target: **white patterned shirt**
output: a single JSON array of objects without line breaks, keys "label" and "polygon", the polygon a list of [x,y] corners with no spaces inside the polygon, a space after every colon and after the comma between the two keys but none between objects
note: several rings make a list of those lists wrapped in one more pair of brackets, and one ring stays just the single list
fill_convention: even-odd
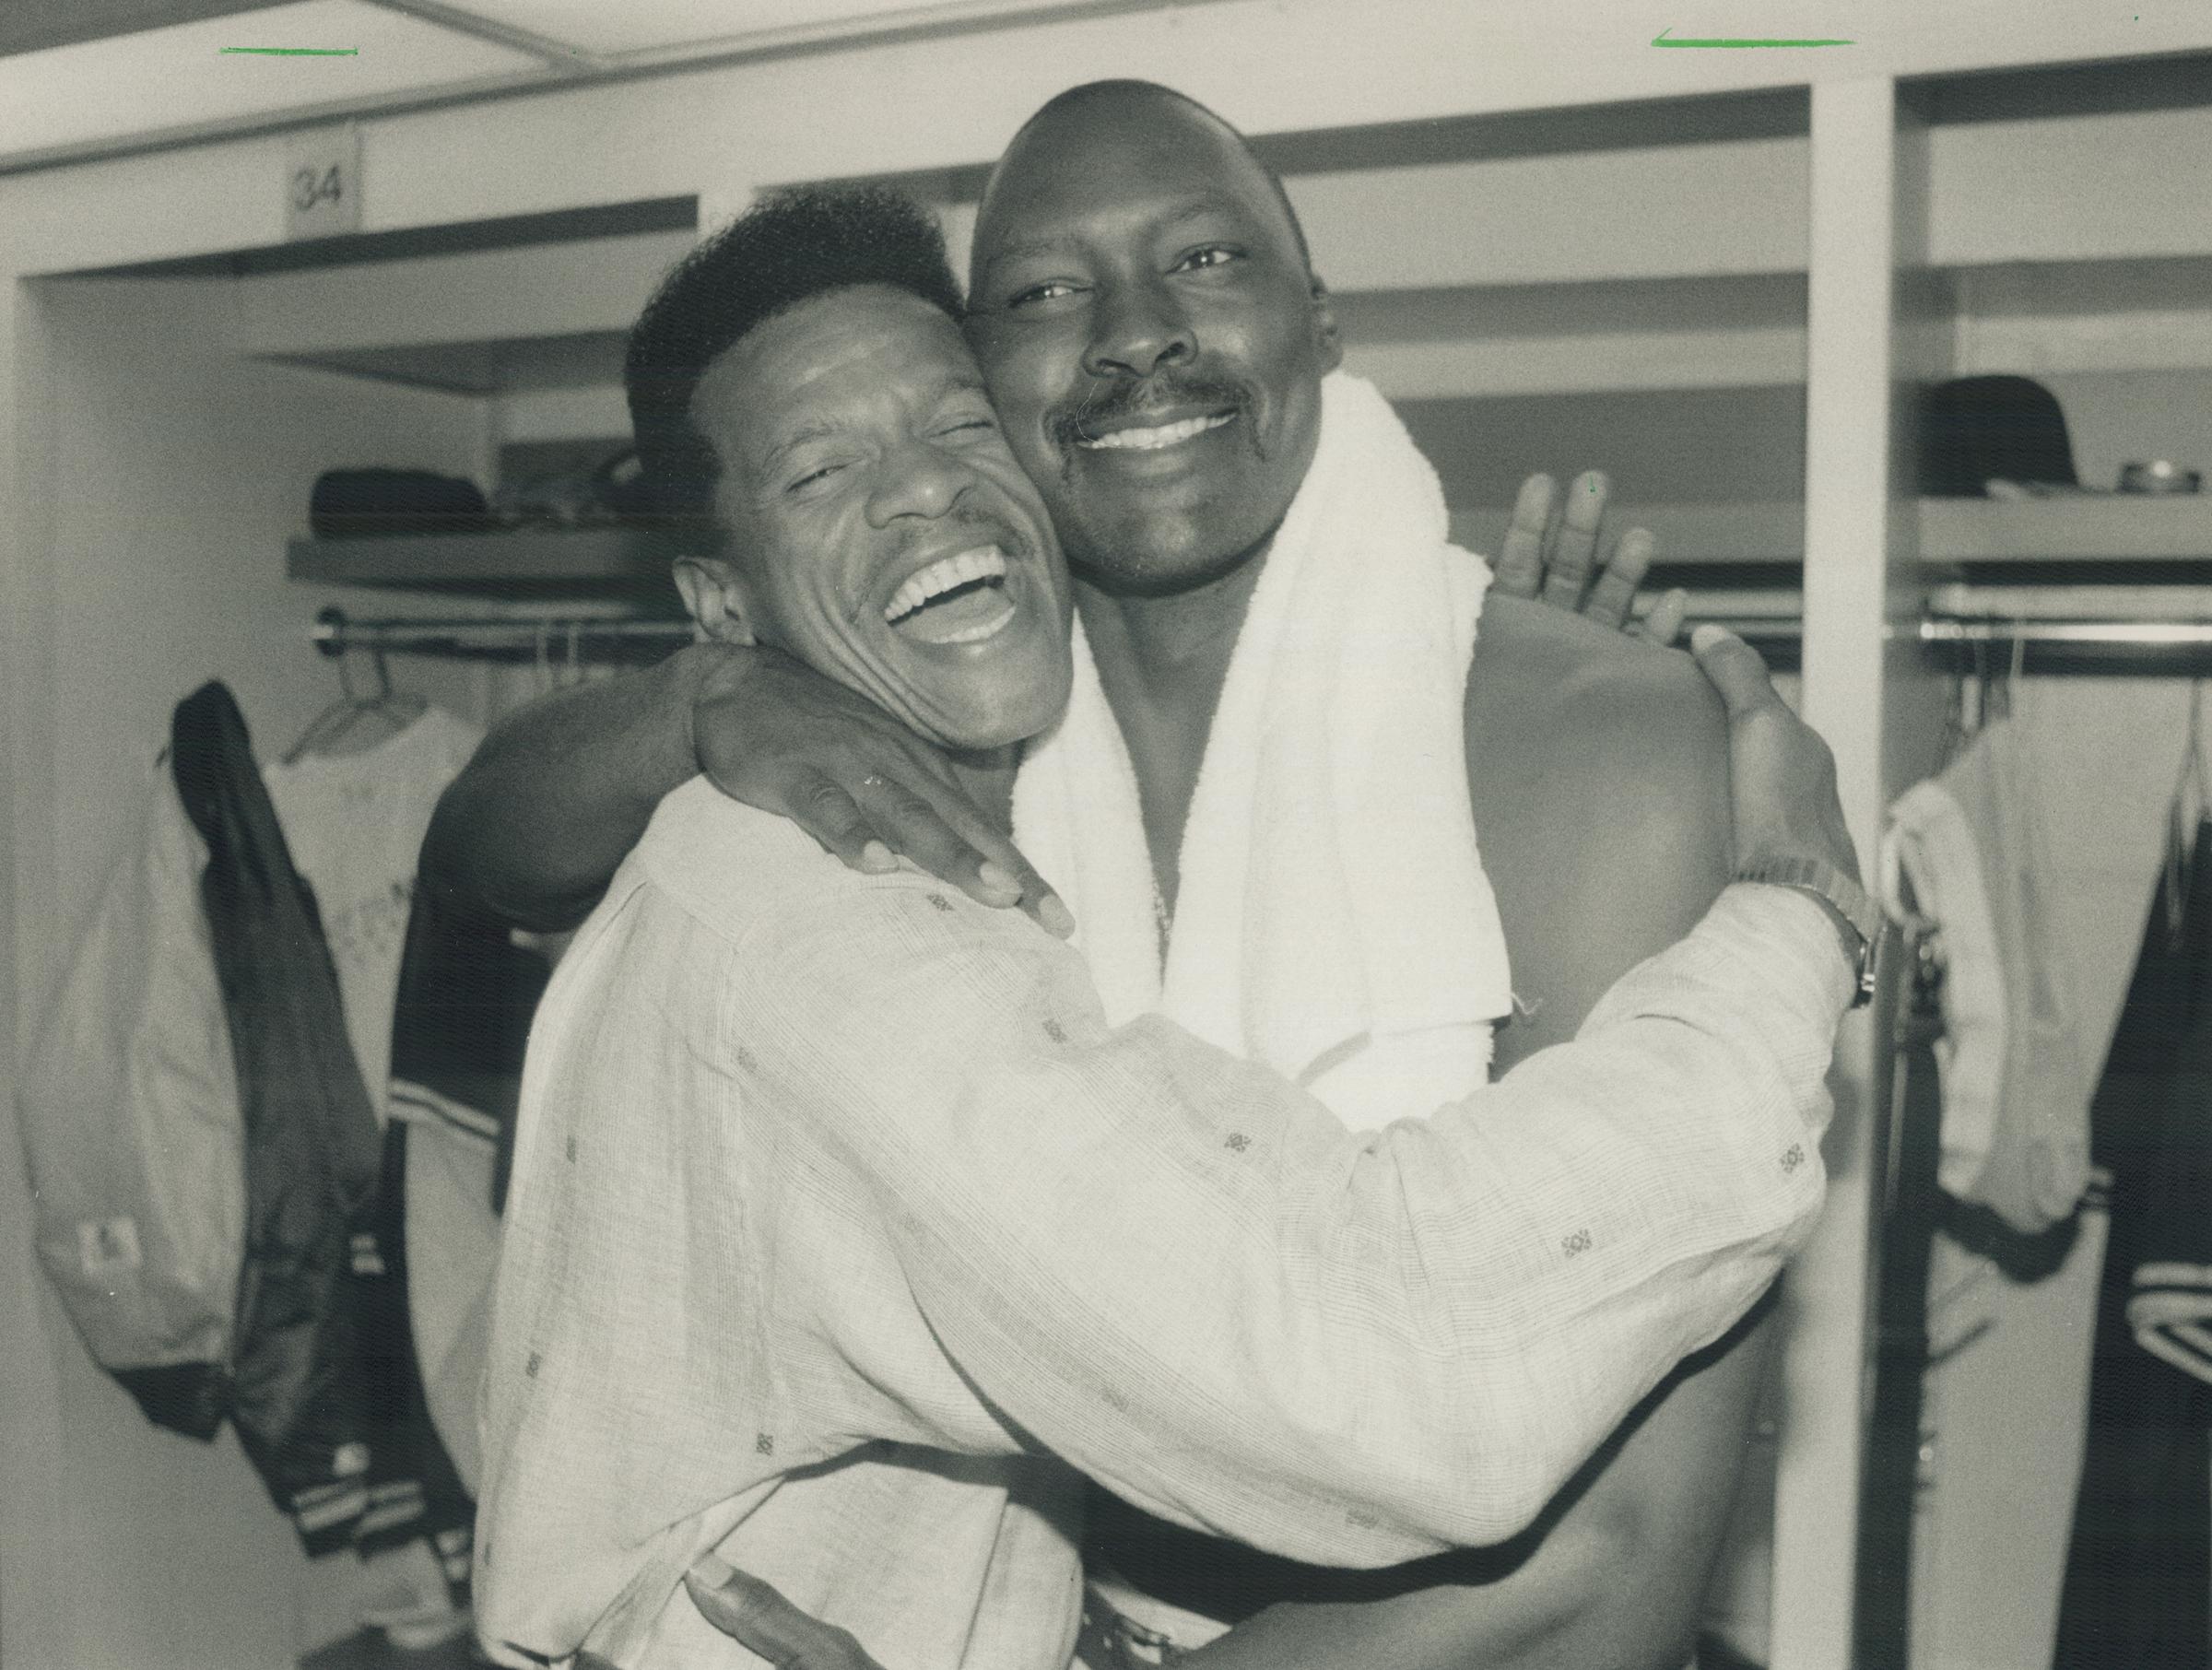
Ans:
[{"label": "white patterned shirt", "polygon": [[532,1037],[483,1401],[486,1468],[477,1547],[478,1632],[499,1661],[516,1665],[591,1648],[625,1666],[757,1664],[696,1613],[680,1576],[710,1547],[859,1640],[889,1670],[1065,1670],[1080,1604],[1072,1464],[1151,1513],[1301,1560],[1371,1567],[1513,1534],[1681,1357],[1718,1336],[1771,1281],[1818,1211],[1828,1059],[1853,982],[1818,906],[1783,888],[1731,887],[1690,937],[1623,978],[1570,1044],[1541,1053],[1459,1102],[1355,1136],[1306,1092],[1150,1017],[1109,1029],[1078,953],[1014,912],[988,910],[922,874],[852,874],[785,822],[739,806],[698,780],[668,798],[558,970]]}]

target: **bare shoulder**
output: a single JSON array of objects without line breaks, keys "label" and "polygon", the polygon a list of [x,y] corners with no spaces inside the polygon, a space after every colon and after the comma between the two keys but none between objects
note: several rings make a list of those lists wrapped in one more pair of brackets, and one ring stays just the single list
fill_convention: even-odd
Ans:
[{"label": "bare shoulder", "polygon": [[1468,780],[1477,841],[1498,903],[1523,1014],[1499,1036],[1500,1066],[1571,1037],[1599,995],[1629,968],[1679,938],[1706,909],[1726,875],[1728,830],[1725,720],[1718,698],[1688,656],[1637,641],[1548,606],[1499,596],[1486,606],[1467,685],[1465,712]]},{"label": "bare shoulder", "polygon": [[1465,720],[1470,765],[1480,759],[1485,773],[1548,774],[1569,769],[1603,772],[1618,783],[1663,792],[1670,784],[1702,793],[1725,776],[1725,714],[1717,694],[1686,653],[1658,648],[1554,606],[1495,594],[1485,605],[1466,691]]}]

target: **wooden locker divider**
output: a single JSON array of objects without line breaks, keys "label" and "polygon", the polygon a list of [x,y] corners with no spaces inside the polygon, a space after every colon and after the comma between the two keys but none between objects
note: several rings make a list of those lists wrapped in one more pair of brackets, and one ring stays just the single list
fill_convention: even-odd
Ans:
[{"label": "wooden locker divider", "polygon": [[[1919,557],[1907,459],[1911,385],[1941,371],[1943,345],[1925,274],[1927,166],[1924,127],[1900,101],[1894,77],[1818,82],[1812,88],[1803,712],[1833,747],[1845,815],[1868,875],[1887,803],[1932,764],[1943,716],[1942,681],[1922,647],[1885,629],[1920,615],[1931,579]],[[1880,1250],[1878,1175],[1886,1158],[1893,1044],[1889,1014],[1867,1012],[1847,1019],[1831,1078],[1838,1111],[1827,1147],[1831,1193],[1820,1229],[1788,1277],[1782,1442],[1776,1507],[1771,1662],[1775,1670],[1843,1670],[1892,1661],[1861,1653],[1855,1619],[1860,1491],[1866,1460],[1874,1287]]]}]

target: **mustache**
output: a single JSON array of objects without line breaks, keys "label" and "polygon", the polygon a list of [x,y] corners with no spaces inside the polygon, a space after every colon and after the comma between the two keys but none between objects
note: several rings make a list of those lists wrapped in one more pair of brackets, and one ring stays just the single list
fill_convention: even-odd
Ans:
[{"label": "mustache", "polygon": [[990,511],[957,511],[925,527],[915,528],[900,543],[895,562],[900,567],[910,564],[922,547],[944,543],[947,535],[957,532],[961,540],[976,545],[995,544],[1009,559],[1031,556],[1033,543],[1008,521]]},{"label": "mustache", "polygon": [[1080,441],[1095,439],[1101,425],[1138,418],[1177,406],[1198,405],[1215,408],[1232,407],[1241,410],[1253,404],[1252,391],[1246,383],[1230,379],[1166,371],[1139,380],[1113,380],[1077,401],[1061,403],[1049,410],[1045,421],[1048,434],[1064,450]]}]

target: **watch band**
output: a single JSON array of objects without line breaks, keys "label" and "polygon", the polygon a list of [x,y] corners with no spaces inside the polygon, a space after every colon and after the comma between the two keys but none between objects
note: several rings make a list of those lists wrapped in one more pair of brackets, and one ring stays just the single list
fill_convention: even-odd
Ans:
[{"label": "watch band", "polygon": [[1887,921],[1879,906],[1857,881],[1834,865],[1811,857],[1756,857],[1738,866],[1731,879],[1787,887],[1812,894],[1830,906],[1838,918],[1856,937],[1854,1008],[1869,1004],[1874,996],[1876,956]]}]

